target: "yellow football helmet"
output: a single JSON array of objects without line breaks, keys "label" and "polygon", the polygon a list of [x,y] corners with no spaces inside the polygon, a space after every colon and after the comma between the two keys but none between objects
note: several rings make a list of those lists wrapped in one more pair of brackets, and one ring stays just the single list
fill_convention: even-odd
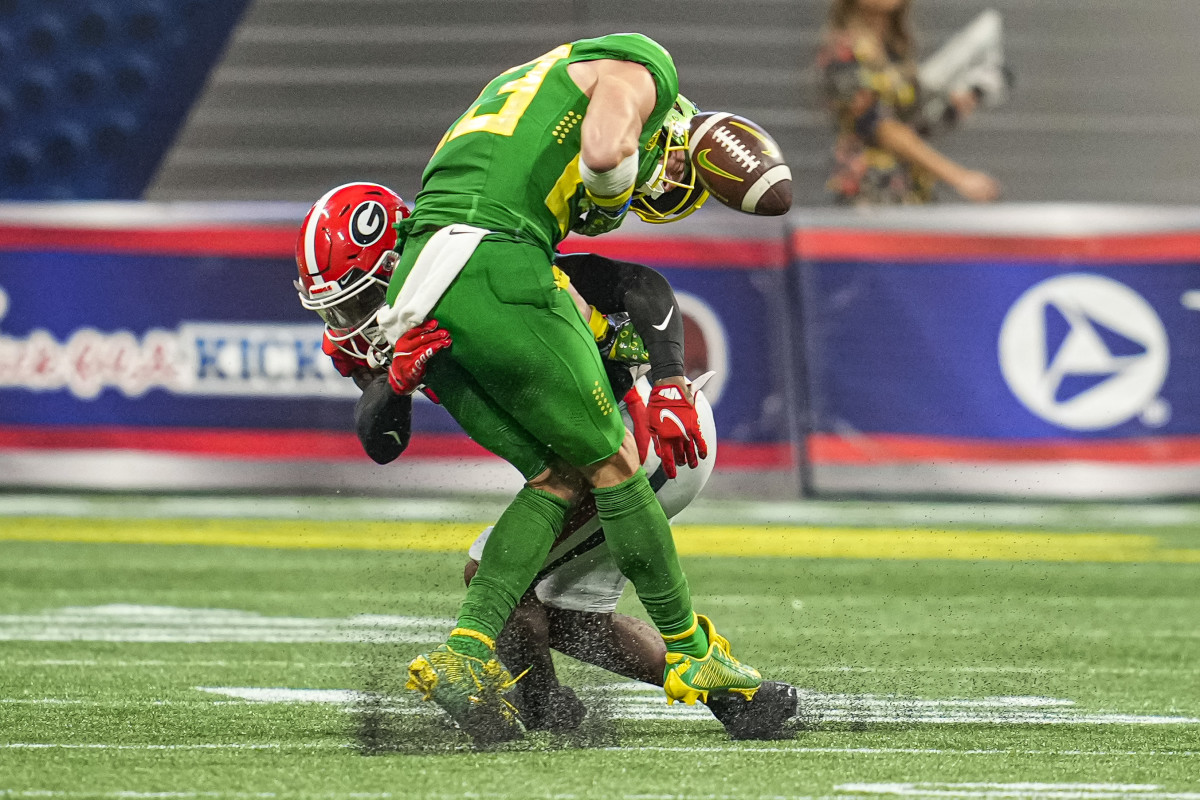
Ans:
[{"label": "yellow football helmet", "polygon": [[[661,147],[662,153],[648,180],[636,189],[630,208],[644,221],[656,224],[671,222],[687,216],[702,206],[710,194],[697,181],[688,153],[691,120],[698,112],[698,108],[680,93],[665,118],[663,127],[651,140],[650,145]],[[674,152],[682,152],[686,169],[680,179],[674,180],[666,176],[669,159]]]}]

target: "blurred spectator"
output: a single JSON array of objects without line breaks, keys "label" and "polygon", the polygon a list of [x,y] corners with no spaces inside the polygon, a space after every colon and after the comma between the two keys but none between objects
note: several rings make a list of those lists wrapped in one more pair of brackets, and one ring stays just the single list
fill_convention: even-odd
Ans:
[{"label": "blurred spectator", "polygon": [[[922,118],[913,33],[909,17],[911,0],[833,0],[817,63],[822,79],[824,96],[837,128],[834,172],[827,185],[839,204],[892,204],[933,202],[938,181],[944,182],[965,199],[975,202],[991,202],[1000,195],[1000,185],[990,176],[954,162],[925,141],[933,127]],[[951,98],[959,120],[974,109],[975,97],[965,91]]]}]

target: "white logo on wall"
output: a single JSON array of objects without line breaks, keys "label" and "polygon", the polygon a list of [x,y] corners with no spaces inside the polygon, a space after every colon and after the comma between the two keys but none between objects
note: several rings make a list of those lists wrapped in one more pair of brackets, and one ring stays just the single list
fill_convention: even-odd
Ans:
[{"label": "white logo on wall", "polygon": [[1166,333],[1156,312],[1141,295],[1117,281],[1097,275],[1074,273],[1047,279],[1027,290],[1007,312],[999,334],[999,360],[1003,376],[1016,398],[1036,416],[1065,428],[1082,431],[1108,429],[1138,416],[1145,425],[1156,427],[1166,423],[1171,407],[1158,395],[1169,370],[1169,347]]},{"label": "white logo on wall", "polygon": [[[139,335],[127,330],[105,331],[79,327],[62,342],[46,329],[35,329],[23,338],[0,335],[0,389],[15,388],[43,392],[66,390],[79,399],[91,399],[112,388],[129,397],[138,397],[155,388],[179,395],[314,398],[333,397],[356,398],[359,394],[353,383],[341,377],[321,350],[322,326],[318,323],[287,324],[269,323],[186,322],[173,330],[151,329]],[[0,288],[0,322],[8,310],[8,295]]]}]

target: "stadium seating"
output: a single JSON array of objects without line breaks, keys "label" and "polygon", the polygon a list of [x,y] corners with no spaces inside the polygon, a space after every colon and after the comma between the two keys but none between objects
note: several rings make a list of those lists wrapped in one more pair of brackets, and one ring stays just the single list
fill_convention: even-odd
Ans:
[{"label": "stadium seating", "polygon": [[[777,138],[793,169],[797,206],[823,205],[832,143],[831,125],[821,106],[813,61],[830,0],[693,0],[685,4],[574,0],[340,0],[336,3],[299,0],[253,0],[231,40],[227,53],[147,194],[153,200],[285,199],[310,202],[331,185],[370,176],[409,197],[417,192],[422,168],[446,126],[496,72],[573,38],[625,30],[642,31],[663,43],[678,61],[684,92],[706,109],[733,109],[765,126]],[[924,0],[912,6],[920,51],[926,54],[986,7],[1004,15],[1007,55],[1018,80],[1011,103],[981,116],[940,142],[948,153],[1001,179],[1008,200],[1200,203],[1200,184],[1177,169],[1200,149],[1200,97],[1188,83],[1200,68],[1200,50],[1183,24],[1183,0],[1146,0],[1136,3],[1097,3],[1086,0],[1034,3],[1023,0]]]},{"label": "stadium seating", "polygon": [[82,0],[0,0],[0,199],[72,199],[140,197],[179,128],[247,0]]}]

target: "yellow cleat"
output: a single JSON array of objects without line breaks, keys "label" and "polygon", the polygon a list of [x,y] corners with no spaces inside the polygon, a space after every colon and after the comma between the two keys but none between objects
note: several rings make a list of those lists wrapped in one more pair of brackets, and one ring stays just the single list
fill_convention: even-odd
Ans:
[{"label": "yellow cleat", "polygon": [[524,732],[516,707],[504,697],[516,682],[495,657],[487,661],[461,654],[444,644],[430,653],[417,656],[409,665],[406,688],[421,693],[423,700],[435,702],[450,715],[460,728],[478,742],[488,744],[522,738]]},{"label": "yellow cleat", "polygon": [[696,658],[683,653],[671,652],[666,653],[666,669],[664,675],[664,689],[669,704],[678,701],[691,705],[698,701],[707,703],[710,693],[736,693],[751,701],[762,683],[762,678],[757,670],[740,662],[731,655],[729,642],[717,633],[711,621],[706,616],[696,614],[696,622],[704,629],[710,646],[704,658]]}]

